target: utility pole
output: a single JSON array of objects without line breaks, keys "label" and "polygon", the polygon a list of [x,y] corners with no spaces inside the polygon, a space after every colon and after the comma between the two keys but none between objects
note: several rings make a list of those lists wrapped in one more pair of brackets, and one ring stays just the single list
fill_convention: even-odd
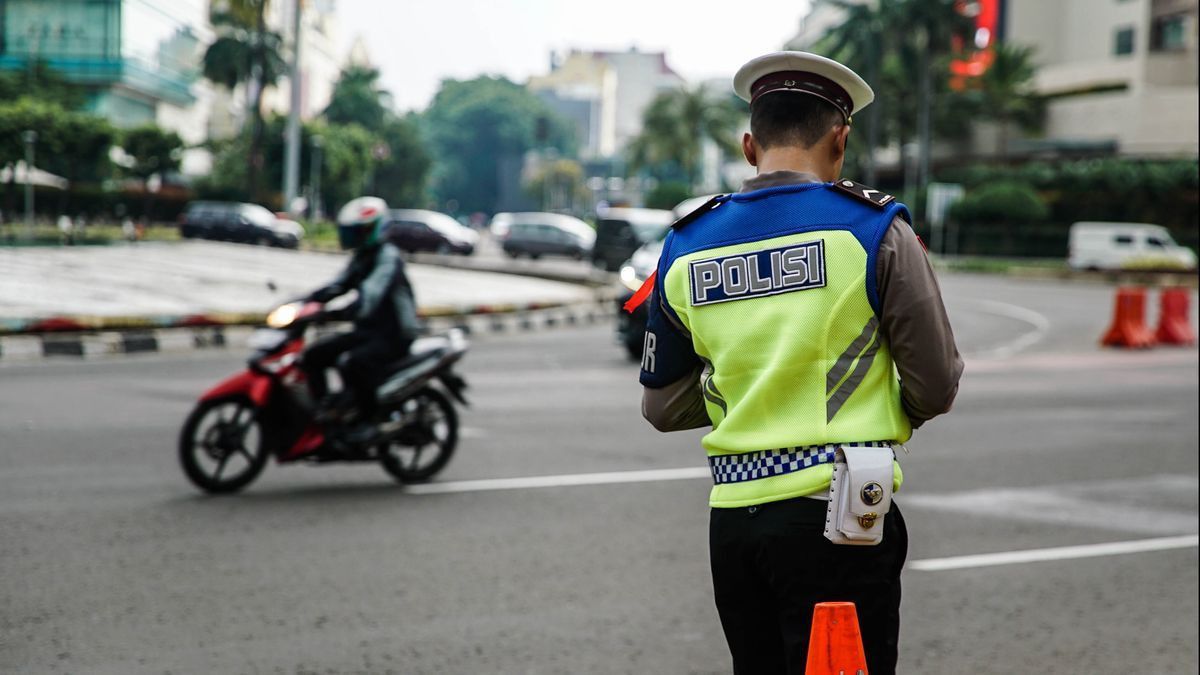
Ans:
[{"label": "utility pole", "polygon": [[301,0],[293,0],[293,50],[290,71],[290,109],[286,129],[284,167],[283,206],[284,210],[290,211],[293,202],[298,195],[300,166],[300,116],[301,94],[300,70],[301,30]]},{"label": "utility pole", "polygon": [[321,219],[321,188],[320,184],[322,163],[323,137],[319,135],[313,135],[310,139],[311,148],[310,159],[310,187],[311,193],[310,205],[310,218],[315,221]]},{"label": "utility pole", "polygon": [[37,131],[27,130],[21,134],[25,145],[25,225],[28,237],[32,238],[33,231],[34,207],[33,175],[35,159],[35,146],[38,136]]}]

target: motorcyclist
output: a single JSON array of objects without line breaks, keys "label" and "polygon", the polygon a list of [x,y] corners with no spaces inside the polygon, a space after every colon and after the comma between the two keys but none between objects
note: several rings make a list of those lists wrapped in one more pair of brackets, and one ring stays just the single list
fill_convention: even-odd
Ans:
[{"label": "motorcyclist", "polygon": [[387,240],[388,206],[381,198],[361,197],[348,202],[338,213],[337,222],[340,247],[353,250],[352,258],[343,273],[331,283],[311,293],[309,300],[326,303],[353,290],[358,292],[358,298],[345,308],[330,313],[331,317],[353,319],[354,328],[349,332],[328,336],[313,343],[303,354],[302,365],[320,414],[333,414],[342,406],[339,398],[330,398],[326,372],[329,367],[336,366],[359,414],[358,422],[344,437],[354,443],[368,443],[377,432],[373,420],[377,405],[376,389],[381,383],[384,366],[404,357],[420,331],[414,296],[399,249]]}]

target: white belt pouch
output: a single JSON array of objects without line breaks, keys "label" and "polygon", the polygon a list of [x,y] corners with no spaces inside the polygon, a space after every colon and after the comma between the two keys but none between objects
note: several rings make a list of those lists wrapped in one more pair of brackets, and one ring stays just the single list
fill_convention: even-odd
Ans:
[{"label": "white belt pouch", "polygon": [[884,520],[892,502],[894,453],[890,447],[875,448],[841,446],[836,451],[833,476],[830,488],[826,524],[824,536],[835,544],[875,546],[882,541]]}]

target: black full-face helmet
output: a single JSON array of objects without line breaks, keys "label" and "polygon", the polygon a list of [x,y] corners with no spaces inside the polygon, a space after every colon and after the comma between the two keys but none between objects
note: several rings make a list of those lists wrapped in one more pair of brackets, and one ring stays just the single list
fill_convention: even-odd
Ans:
[{"label": "black full-face helmet", "polygon": [[376,245],[382,241],[387,223],[388,207],[385,201],[377,197],[359,197],[349,202],[339,211],[337,219],[339,243],[342,249],[363,249]]}]

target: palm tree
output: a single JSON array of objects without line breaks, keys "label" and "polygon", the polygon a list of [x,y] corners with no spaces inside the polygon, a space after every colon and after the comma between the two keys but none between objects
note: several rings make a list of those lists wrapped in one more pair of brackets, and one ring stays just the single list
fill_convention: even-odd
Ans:
[{"label": "palm tree", "polygon": [[[868,83],[873,87],[880,87],[880,70],[883,47],[881,40],[884,35],[881,12],[870,5],[850,0],[832,0],[831,4],[845,11],[844,21],[823,38],[821,45],[822,50],[859,72],[863,72]],[[880,128],[880,112],[878,106],[868,107],[865,113],[867,133],[864,173],[864,181],[870,185],[876,184],[874,151],[881,143],[879,136]]]},{"label": "palm tree", "polygon": [[1007,159],[1010,128],[1014,123],[1026,131],[1038,131],[1043,123],[1044,101],[1034,90],[1033,81],[1036,69],[1032,62],[1033,48],[1008,44],[998,44],[993,49],[993,57],[988,69],[971,83],[973,96],[982,115],[996,121],[999,127],[997,142],[997,155],[1002,159]]},{"label": "palm tree", "polygon": [[203,58],[203,73],[205,78],[232,90],[241,83],[247,87],[247,107],[251,115],[252,125],[248,164],[248,189],[251,200],[257,199],[259,174],[262,168],[262,144],[263,122],[261,103],[264,89],[273,84],[286,72],[287,67],[282,54],[282,39],[278,33],[268,30],[265,24],[265,14],[269,0],[227,0],[212,3],[210,19],[218,36],[207,49]]},{"label": "palm tree", "polygon": [[[863,69],[872,85],[885,94],[880,98],[886,112],[893,137],[902,145],[915,135],[919,140],[921,152],[919,184],[927,182],[932,131],[931,118],[939,83],[934,78],[941,70],[942,62],[950,55],[956,38],[966,39],[973,30],[972,20],[959,11],[957,0],[877,0],[871,3],[833,0],[834,4],[846,10],[846,18],[841,25],[831,30],[821,46],[837,58],[846,58],[854,69]],[[867,145],[875,147],[870,137]],[[878,142],[879,126],[874,140]],[[917,119],[910,118],[915,110]]]},{"label": "palm tree", "polygon": [[694,88],[683,87],[661,93],[652,101],[643,114],[642,132],[631,141],[628,151],[631,170],[672,163],[677,164],[685,176],[689,186],[694,188],[698,183],[702,166],[703,141],[707,139],[715,143],[722,153],[727,155],[737,153],[739,145],[735,135],[744,114],[728,99],[713,96],[703,84]]}]

